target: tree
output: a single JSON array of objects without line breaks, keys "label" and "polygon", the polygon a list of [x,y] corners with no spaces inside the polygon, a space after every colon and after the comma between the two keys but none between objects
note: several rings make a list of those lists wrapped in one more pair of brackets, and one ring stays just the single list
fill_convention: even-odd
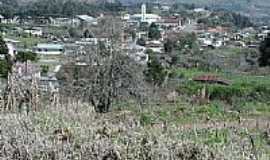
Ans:
[{"label": "tree", "polygon": [[158,86],[162,85],[165,80],[167,75],[167,71],[166,71],[165,67],[163,67],[158,58],[152,50],[148,50],[146,51],[149,57],[149,60],[147,64],[147,70],[145,72],[146,80],[149,82],[153,83],[153,84]]},{"label": "tree", "polygon": [[3,39],[3,38],[0,34],[0,55],[5,57],[5,60],[1,60],[0,65],[1,65],[0,74],[3,75],[1,76],[6,78],[8,74],[8,72],[12,71],[11,70],[13,61],[11,56],[8,53],[8,48],[4,40]]},{"label": "tree", "polygon": [[154,23],[152,23],[149,28],[148,31],[148,37],[151,39],[157,40],[161,38],[161,34],[158,26]]},{"label": "tree", "polygon": [[83,34],[84,36],[84,38],[93,38],[93,36],[89,30],[87,29],[86,29]]},{"label": "tree", "polygon": [[[96,46],[96,48],[88,48],[87,54],[88,53],[87,57],[81,58],[89,65],[83,66],[79,66],[75,64],[68,64],[63,66],[57,76],[60,81],[64,83],[62,89],[64,93],[75,97],[79,95],[78,98],[82,98],[88,101],[95,108],[96,112],[101,113],[105,113],[109,111],[114,101],[121,97],[122,98],[126,98],[133,97],[137,100],[141,100],[142,96],[142,90],[144,87],[144,83],[141,65],[137,64],[134,60],[129,57],[120,50],[115,48],[111,46],[105,48]],[[103,48],[101,52],[100,48]]]},{"label": "tree", "polygon": [[4,56],[8,54],[8,48],[4,40],[3,39],[3,38],[0,33],[0,55],[4,55]]},{"label": "tree", "polygon": [[173,51],[174,45],[173,41],[171,39],[167,39],[164,44],[164,49],[166,53],[171,53]]},{"label": "tree", "polygon": [[9,70],[8,67],[7,61],[3,60],[0,60],[0,77],[5,78],[7,78]]},{"label": "tree", "polygon": [[46,75],[49,71],[49,66],[47,65],[43,65],[39,66],[41,67],[41,73],[42,75]]},{"label": "tree", "polygon": [[231,27],[244,28],[253,26],[253,24],[250,20],[249,17],[247,17],[238,13],[222,11],[216,11],[218,12],[213,12],[209,17],[205,18],[198,19],[198,21],[196,22],[203,24],[207,26],[213,27],[220,26]]},{"label": "tree", "polygon": [[136,31],[132,30],[130,34],[131,34],[132,40],[133,41],[137,40],[136,39]]},{"label": "tree", "polygon": [[176,49],[180,51],[183,54],[196,54],[198,52],[199,48],[199,47],[196,34],[194,33],[184,33],[180,35],[176,44]]},{"label": "tree", "polygon": [[68,29],[69,36],[73,38],[79,38],[80,37],[80,33],[79,33],[77,28],[71,27]]},{"label": "tree", "polygon": [[176,34],[170,35],[169,35],[164,44],[164,49],[167,54],[171,57],[171,60],[170,65],[177,65],[178,62],[179,64],[180,56],[181,55],[195,55],[199,53],[199,45],[198,43],[196,34],[192,33],[181,33],[181,34],[174,35]]},{"label": "tree", "polygon": [[[95,46],[85,46],[83,51],[87,54],[77,56],[75,61],[62,66],[57,76],[58,79],[62,84],[60,91],[64,94],[89,103],[95,108],[96,112],[105,113],[109,111],[114,102],[120,98],[124,100],[132,98],[140,102],[144,96],[142,91],[145,87],[144,86],[143,66],[139,64],[122,50],[120,46],[121,40],[120,36],[124,30],[123,29],[123,23],[117,19],[107,18],[102,20],[99,29],[103,33],[107,33],[109,38],[108,42],[100,42]],[[77,61],[85,65],[78,65]]]},{"label": "tree", "polygon": [[140,31],[148,31],[148,26],[149,26],[147,22],[141,22],[139,27]]},{"label": "tree", "polygon": [[18,52],[18,54],[16,56],[16,60],[22,62],[27,62],[28,60],[31,61],[35,62],[38,61],[38,57],[36,53],[30,52]]},{"label": "tree", "polygon": [[143,38],[139,38],[136,43],[141,46],[145,46],[146,44],[146,40]]},{"label": "tree", "polygon": [[270,66],[270,36],[269,34],[265,40],[261,42],[259,50],[260,50],[261,54],[258,60],[259,61],[259,65],[262,66]]}]

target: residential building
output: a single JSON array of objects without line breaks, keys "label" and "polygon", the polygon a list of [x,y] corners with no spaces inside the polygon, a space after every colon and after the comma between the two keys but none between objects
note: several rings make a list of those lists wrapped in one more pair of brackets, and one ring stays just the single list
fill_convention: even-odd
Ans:
[{"label": "residential building", "polygon": [[146,44],[146,48],[149,49],[153,50],[155,52],[162,53],[164,47],[162,42],[158,41],[148,41]]},{"label": "residential building", "polygon": [[181,27],[183,22],[182,23],[182,19],[177,17],[165,17],[155,23],[162,27],[169,28]]},{"label": "residential building", "polygon": [[145,53],[146,49],[145,47],[134,44],[136,43],[131,43],[133,44],[130,44],[124,47],[124,49],[128,55],[130,57],[135,60],[135,61],[140,63],[142,64],[146,64],[148,62],[149,58],[147,54]]},{"label": "residential building", "polygon": [[42,28],[38,27],[33,27],[35,28],[32,28],[24,30],[24,32],[31,35],[32,36],[34,36],[39,37],[43,35],[43,33]]},{"label": "residential building", "polygon": [[80,23],[76,25],[79,25],[86,26],[93,25],[97,25],[98,23],[97,19],[93,17],[86,15],[77,15],[74,21],[74,23],[78,23],[78,22]]},{"label": "residential building", "polygon": [[36,78],[38,85],[39,89],[42,91],[46,92],[56,90],[58,87],[59,89],[59,82],[56,77],[54,73],[43,76],[41,74],[41,67],[37,64],[32,63],[32,62],[29,61],[25,63],[16,62],[13,66],[13,73],[17,75],[15,76],[25,81],[30,80],[31,80],[34,78]]},{"label": "residential building", "polygon": [[[16,55],[18,53],[17,44],[21,41],[11,40],[13,39],[4,38],[4,40],[7,46],[8,50],[8,54],[12,56],[12,57]],[[0,58],[4,58],[4,57],[2,54]]]},{"label": "residential building", "polygon": [[45,43],[40,43],[42,44],[38,44],[35,48],[34,46],[33,51],[34,52],[41,55],[59,55],[64,54],[64,46],[61,44]]},{"label": "residential building", "polygon": [[77,23],[73,21],[75,20],[71,18],[50,18],[51,25],[54,26],[69,26],[75,24],[73,23]]}]

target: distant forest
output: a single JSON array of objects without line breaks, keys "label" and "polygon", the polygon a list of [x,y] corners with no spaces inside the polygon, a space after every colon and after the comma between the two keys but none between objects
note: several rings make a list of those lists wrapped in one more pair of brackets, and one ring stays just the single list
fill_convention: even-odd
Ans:
[{"label": "distant forest", "polygon": [[[134,0],[132,6],[127,7],[122,4],[128,4],[124,2],[129,2],[129,0],[114,0],[113,3],[109,3],[109,0],[0,0],[0,14],[7,18],[14,17],[15,15],[24,17],[25,16],[30,16],[34,17],[37,16],[64,17],[68,17],[81,14],[86,14],[96,16],[102,13],[107,13],[111,15],[119,14],[119,11],[123,11],[127,9],[132,12],[136,11],[140,7],[136,2],[141,2],[141,0]],[[214,6],[209,5],[211,0],[209,2],[204,4],[207,8],[211,9],[217,12],[219,19],[215,19],[216,15],[210,17],[210,19],[200,19],[199,22],[206,24],[210,26],[215,25],[234,25],[241,28],[251,26],[250,18],[252,19],[256,16],[255,12],[251,17],[243,16],[248,14],[238,14],[242,10],[240,6],[244,6],[243,3],[244,0],[240,0],[237,4],[232,2],[228,0],[229,3],[224,4],[224,0],[217,0],[221,3],[214,2]],[[197,0],[191,0],[188,4],[188,2],[184,0],[180,0],[178,3],[172,4],[172,11],[179,11],[179,5],[181,5],[180,8],[189,9],[199,7],[201,3],[189,3]],[[253,5],[253,1],[249,0],[248,3]],[[151,6],[148,5],[148,11],[151,11]],[[224,9],[218,7],[219,5],[224,7],[228,9]],[[235,7],[239,7],[238,8],[237,12]],[[220,12],[220,10],[224,10],[224,12]],[[231,12],[235,12],[237,13],[229,13]],[[225,14],[220,14],[221,13],[227,13]],[[216,6],[217,8],[213,7]],[[231,8],[234,7],[234,9]]]},{"label": "distant forest", "polygon": [[115,13],[115,12],[123,10],[123,8],[122,4],[118,1],[114,3],[109,3],[106,1],[98,1],[97,3],[93,3],[84,1],[68,0],[41,0],[25,2],[24,3],[20,1],[16,0],[0,0],[0,14],[8,18],[15,16],[13,15],[28,16],[63,16],[63,17],[67,16],[71,16],[81,14],[86,14],[93,15],[97,14],[101,12],[106,12]]}]

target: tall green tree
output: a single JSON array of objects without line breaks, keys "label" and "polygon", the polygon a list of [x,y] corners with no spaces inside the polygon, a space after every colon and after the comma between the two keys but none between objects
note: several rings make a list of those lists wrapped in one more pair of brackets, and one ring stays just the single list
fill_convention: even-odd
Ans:
[{"label": "tall green tree", "polygon": [[5,78],[7,78],[8,73],[9,69],[8,71],[8,66],[7,61],[3,60],[0,59],[0,77]]},{"label": "tall green tree", "polygon": [[148,31],[148,36],[150,39],[157,40],[161,38],[161,35],[158,25],[157,25],[154,23],[152,23],[149,28]]},{"label": "tall green tree", "polygon": [[147,64],[147,70],[145,72],[146,80],[149,82],[153,83],[153,84],[158,86],[162,85],[165,80],[167,75],[167,71],[166,71],[165,67],[163,67],[161,62],[159,60],[157,56],[152,50],[148,50],[147,53],[149,57],[149,60]]},{"label": "tall green tree", "polygon": [[2,36],[0,34],[0,55],[7,55],[8,53],[8,48],[5,42],[4,41]]},{"label": "tall green tree", "polygon": [[95,36],[87,29],[86,29],[83,34],[83,37],[86,38],[93,38]]},{"label": "tall green tree", "polygon": [[171,39],[167,39],[164,44],[164,49],[166,53],[171,53],[172,52],[174,47],[174,43]]},{"label": "tall green tree", "polygon": [[8,52],[8,48],[4,40],[3,39],[3,38],[0,34],[0,55],[5,57],[5,59],[1,59],[0,62],[0,75],[1,77],[5,77],[6,78],[8,74],[8,73],[11,69],[10,55],[9,57]]},{"label": "tall green tree", "polygon": [[21,62],[25,62],[29,60],[30,61],[34,61],[34,62],[38,60],[38,57],[36,53],[30,52],[19,52],[16,56],[16,60]]},{"label": "tall green tree", "polygon": [[260,50],[261,54],[258,60],[259,61],[259,65],[262,66],[270,66],[270,36],[269,34],[265,40],[261,42],[259,50]]}]

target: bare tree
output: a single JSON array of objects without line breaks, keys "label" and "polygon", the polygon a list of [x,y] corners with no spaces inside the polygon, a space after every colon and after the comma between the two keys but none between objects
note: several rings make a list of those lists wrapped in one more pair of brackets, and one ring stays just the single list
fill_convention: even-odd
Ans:
[{"label": "bare tree", "polygon": [[89,57],[87,65],[69,64],[63,66],[58,76],[58,78],[62,81],[64,92],[63,92],[78,98],[84,98],[84,100],[88,100],[95,108],[97,112],[103,113],[108,112],[114,100],[118,98],[128,98],[131,96],[139,100],[143,97],[144,79],[142,71],[140,64],[138,64],[132,59],[127,55],[120,50],[116,49],[112,47],[109,47],[104,50],[97,50],[88,55]]},{"label": "bare tree", "polygon": [[121,43],[118,41],[122,38],[117,37],[117,36],[122,27],[116,27],[117,24],[112,22],[113,24],[107,27],[112,29],[110,35],[108,42],[100,42],[97,46],[93,47],[85,47],[87,54],[80,58],[76,58],[81,61],[83,65],[79,65],[75,63],[68,64],[62,67],[62,69],[57,77],[62,81],[64,93],[68,93],[69,95],[80,96],[76,98],[83,98],[91,103],[94,107],[97,112],[104,113],[108,112],[114,101],[119,98],[128,98],[131,96],[137,99],[141,100],[144,86],[144,77],[142,71],[142,66],[138,64],[125,53],[121,48]]},{"label": "bare tree", "polygon": [[90,84],[90,92],[91,90],[90,98],[92,105],[96,108],[98,112],[107,112],[112,104],[114,98],[121,96],[133,95],[137,98],[141,95],[140,86],[142,86],[143,79],[143,75],[139,74],[139,66],[126,55],[118,51],[112,50],[108,57],[103,58],[103,64],[97,64],[93,81]]}]

